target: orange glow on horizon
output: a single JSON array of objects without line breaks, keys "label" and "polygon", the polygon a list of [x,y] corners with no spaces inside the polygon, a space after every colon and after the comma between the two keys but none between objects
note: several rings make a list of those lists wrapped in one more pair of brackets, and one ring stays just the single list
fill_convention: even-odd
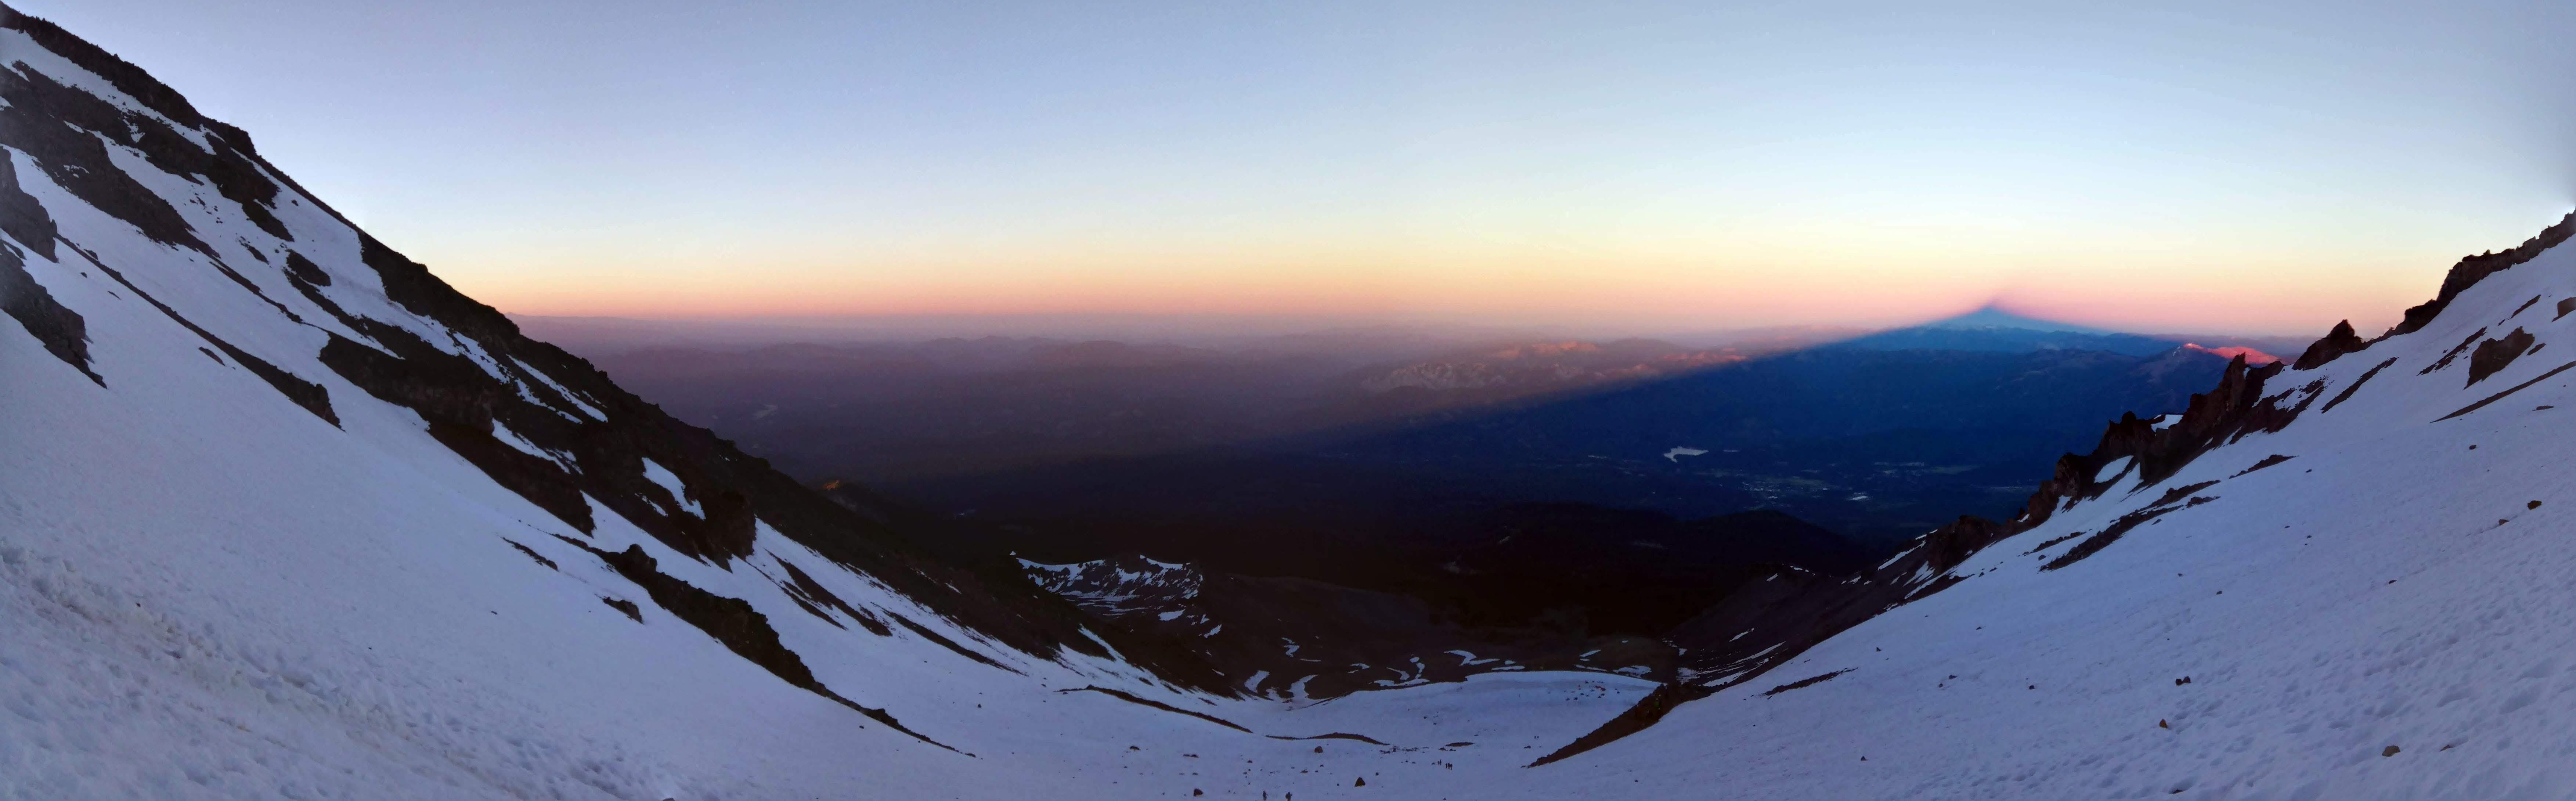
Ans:
[{"label": "orange glow on horizon", "polygon": [[[1622,331],[1719,329],[1802,324],[1880,326],[1936,319],[1997,301],[2031,316],[2130,331],[2313,334],[2346,317],[2364,328],[2393,321],[2402,309],[2431,295],[2440,268],[2423,269],[2421,279],[2354,281],[2351,261],[2317,261],[2254,253],[2226,268],[2144,254],[2123,265],[2071,264],[2036,254],[1951,253],[1902,258],[1855,247],[1831,251],[1690,258],[1670,253],[1366,254],[1314,251],[1291,254],[1174,253],[836,265],[810,259],[750,256],[724,270],[671,264],[605,266],[553,263],[508,270],[439,271],[469,294],[510,312],[533,315],[692,319],[1073,315],[1300,317],[1554,325]],[[2368,275],[2405,275],[2395,268]]]}]

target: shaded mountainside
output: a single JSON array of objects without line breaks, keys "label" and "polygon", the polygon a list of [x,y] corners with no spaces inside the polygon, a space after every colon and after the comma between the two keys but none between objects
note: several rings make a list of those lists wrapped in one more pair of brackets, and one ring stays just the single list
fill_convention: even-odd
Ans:
[{"label": "shaded mountainside", "polygon": [[[2576,228],[2574,213],[2519,248],[2465,259],[2451,270],[2435,300],[2409,311],[2405,321],[2377,339],[2362,341],[2345,322],[2309,348],[2295,364],[2250,365],[2239,355],[2209,391],[2193,395],[2184,412],[2146,420],[2127,413],[2106,428],[2093,451],[2059,457],[2049,480],[2008,520],[1966,516],[1930,532],[1886,562],[1851,577],[1789,570],[1752,582],[1673,631],[1668,640],[1683,654],[1682,677],[1607,726],[1540,759],[1541,764],[1565,759],[1642,732],[1685,703],[1744,687],[1775,685],[1765,696],[1831,681],[1851,668],[1825,670],[1806,653],[1847,631],[1997,571],[2059,575],[2173,519],[2209,520],[2209,513],[2168,518],[2240,494],[2226,488],[2262,470],[2314,473],[2316,468],[2384,469],[2385,463],[2351,457],[2331,465],[2299,460],[2302,450],[2271,437],[2347,403],[2388,407],[2392,401],[2359,401],[2378,393],[2414,412],[2449,412],[2381,425],[2351,412],[2303,427],[2326,437],[2313,445],[2345,445],[2386,435],[2387,429],[2443,423],[2479,412],[2558,376],[2571,365],[2551,367],[2523,357],[2547,346],[2532,330],[2557,320],[2555,308],[2534,310],[2566,292],[2570,260],[2563,254],[2543,272],[2493,278],[2562,244]],[[2436,384],[2393,386],[2381,371],[2414,359],[2423,364],[2408,373]],[[2477,309],[2453,305],[2475,287],[2485,294]],[[2393,339],[2405,344],[2383,360],[2368,360]],[[2516,384],[2478,386],[2496,375],[2523,376]],[[2484,437],[2470,436],[2452,449],[2473,452]],[[2434,376],[2453,370],[2466,375],[2466,383]],[[2522,408],[2544,413],[2557,407],[2547,402]],[[2516,511],[2539,510],[2544,502],[2535,499]],[[2459,359],[2473,348],[2486,358]],[[2431,328],[2430,339],[2406,337]]]},{"label": "shaded mountainside", "polygon": [[2033,467],[2092,433],[2103,419],[2130,410],[2180,410],[2191,393],[2217,379],[2228,359],[2197,349],[2167,347],[2148,357],[2101,351],[1892,351],[1830,347],[1773,356],[1605,392],[1454,416],[1445,420],[1324,445],[1335,456],[1501,487],[1522,496],[1700,516],[1768,506],[1881,547],[1966,511],[2005,509],[2047,475]]},{"label": "shaded mountainside", "polygon": [[[723,567],[752,554],[760,525],[924,603],[1001,644],[1045,658],[1064,648],[1104,657],[1108,651],[1079,632],[1081,618],[1024,584],[989,582],[920,556],[871,517],[835,505],[703,429],[681,423],[620,388],[583,360],[525,336],[499,312],[472,300],[308,196],[254,151],[246,134],[198,116],[179,96],[131,67],[36,19],[14,16],[8,24],[109,81],[143,106],[129,110],[38,72],[0,72],[1,144],[15,149],[68,193],[231,282],[282,323],[323,344],[290,370],[198,325],[149,290],[151,264],[119,263],[60,233],[42,206],[12,184],[13,240],[36,255],[94,271],[161,311],[313,413],[337,425],[333,408],[355,400],[313,382],[319,366],[367,396],[417,412],[432,437],[499,483],[583,533],[592,531],[602,511],[622,517],[680,555]],[[203,185],[229,200],[268,241],[213,239],[185,214],[129,174],[102,143],[128,148],[170,179]],[[302,222],[336,229],[299,235],[279,214],[310,208]],[[1184,681],[1208,687],[1214,677],[1193,668],[1169,668]],[[1158,650],[1142,643],[1131,649],[1141,657]]]},{"label": "shaded mountainside", "polygon": [[[1451,767],[1503,766],[1508,752],[1460,750],[1497,737],[1569,736],[1644,691],[1642,681],[1608,674],[1515,674],[1376,692],[1292,711],[1264,683],[1210,664],[1195,638],[1103,623],[1009,565],[961,565],[920,546],[923,515],[853,486],[825,496],[621,388],[587,362],[531,337],[305,193],[234,128],[208,119],[141,70],[45,22],[0,6],[0,643],[0,685],[11,723],[0,727],[0,796],[15,798],[761,798],[841,796],[1129,798],[1148,785],[1160,792],[1319,793],[1368,775],[1386,793],[1430,794],[1426,754]],[[1066,359],[1134,363],[1130,355],[1076,349]]]},{"label": "shaded mountainside", "polygon": [[[1350,543],[1333,550],[1352,569],[1314,571],[1342,584],[1300,575],[1251,575],[1128,555],[1073,562],[1019,561],[1035,581],[1116,625],[1198,643],[1198,652],[1231,676],[1257,676],[1246,689],[1301,700],[1364,689],[1452,680],[1490,671],[1596,670],[1661,680],[1673,678],[1677,655],[1660,635],[1745,583],[1787,569],[1843,572],[1863,565],[1860,549],[1835,535],[1776,512],[1754,512],[1686,522],[1651,512],[1611,510],[1572,504],[1528,504],[1501,509],[1475,528],[1474,538]],[[1190,550],[1245,569],[1272,568],[1256,545],[1235,553],[1200,543]]]},{"label": "shaded mountainside", "polygon": [[1670,651],[1651,637],[1585,635],[1539,626],[1511,629],[1461,626],[1453,616],[1411,596],[1348,588],[1307,579],[1206,572],[1194,566],[1128,557],[1067,564],[1022,563],[1033,579],[1114,625],[1197,641],[1202,654],[1240,679],[1244,691],[1301,704],[1359,691],[1458,681],[1479,673],[1539,670],[1597,670],[1650,679],[1670,675]]}]

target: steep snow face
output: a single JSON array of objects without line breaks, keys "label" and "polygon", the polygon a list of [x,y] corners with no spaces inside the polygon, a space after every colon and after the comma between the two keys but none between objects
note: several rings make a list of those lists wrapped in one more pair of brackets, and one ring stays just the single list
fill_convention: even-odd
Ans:
[{"label": "steep snow face", "polygon": [[[2166,476],[2147,454],[2121,468],[2152,480],[2093,487],[2033,508],[2055,512],[1945,571],[1951,587],[1906,601],[1803,652],[1753,681],[1678,707],[1647,730],[1481,791],[1521,797],[1564,797],[1606,776],[1632,776],[1631,794],[1678,796],[1708,786],[1755,798],[2565,798],[2576,793],[2566,721],[2576,718],[2576,608],[2567,603],[2567,577],[2576,573],[2576,484],[2564,470],[2576,407],[2575,339],[2576,249],[2560,245],[2466,287],[2425,324],[2314,368],[2269,374],[2247,420]],[[2181,421],[2116,425],[2096,463],[2108,467],[2113,440],[2204,426],[2187,413]]]},{"label": "steep snow face", "polygon": [[[1598,675],[1524,675],[1341,699],[1304,710],[1236,697],[1258,680],[1175,667],[1166,644],[1090,630],[1069,605],[916,557],[888,532],[810,493],[702,431],[678,425],[563,352],[536,342],[347,223],[260,158],[242,132],[202,117],[166,86],[48,24],[0,7],[0,798],[392,798],[753,799],[806,797],[1127,798],[1142,794],[1331,792],[1361,778],[1391,794],[1431,795],[1456,770],[1502,770],[1525,760],[1524,744],[1571,738],[1643,695],[1646,684]],[[1292,739],[1336,732],[1361,734],[1385,746]]]}]

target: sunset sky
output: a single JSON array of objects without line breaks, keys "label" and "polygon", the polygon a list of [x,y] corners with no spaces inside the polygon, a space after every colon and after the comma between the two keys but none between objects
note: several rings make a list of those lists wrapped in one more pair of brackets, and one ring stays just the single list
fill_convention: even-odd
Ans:
[{"label": "sunset sky", "polygon": [[942,3],[464,2],[399,6],[322,0],[12,0],[135,61],[253,136],[266,156],[368,229],[478,298],[513,313],[642,317],[1179,314],[1530,324],[1625,332],[1927,319],[1999,299],[2025,312],[2132,330],[2316,333],[2344,316],[2372,329],[2427,296],[2457,256],[2516,244],[2575,205],[2576,5],[2564,2],[1970,3],[1647,3],[1571,12],[1482,3]]}]

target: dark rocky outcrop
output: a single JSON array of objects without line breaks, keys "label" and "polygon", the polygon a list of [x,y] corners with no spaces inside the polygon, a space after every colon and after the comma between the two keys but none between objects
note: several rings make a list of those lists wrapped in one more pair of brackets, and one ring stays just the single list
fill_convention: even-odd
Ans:
[{"label": "dark rocky outcrop", "polygon": [[1811,686],[1833,679],[1849,671],[1847,670],[1838,670],[1776,686],[1762,693],[1763,696],[1773,696],[1786,692]]},{"label": "dark rocky outcrop", "polygon": [[2123,458],[2134,459],[2133,473],[2142,484],[2154,484],[2170,476],[2210,449],[2254,433],[2277,431],[2301,414],[2323,389],[2322,380],[2269,396],[2263,394],[2267,382],[2284,371],[2280,363],[2250,369],[2241,358],[2231,362],[2217,386],[2207,393],[2194,395],[2180,419],[2161,429],[2130,414],[2109,425],[2093,453],[2062,455],[2055,476],[2035,493],[2014,522],[2021,531],[2042,523],[2072,500],[2094,497],[2109,489],[2108,483],[2097,484],[2092,480],[2103,467]]},{"label": "dark rocky outcrop", "polygon": [[1241,732],[1251,733],[1250,729],[1218,717],[1204,713],[1184,709],[1165,703],[1140,697],[1124,691],[1094,686],[1058,690],[1059,693],[1086,692],[1095,692],[1132,703],[1168,712],[1197,718]]},{"label": "dark rocky outcrop", "polygon": [[551,570],[560,570],[558,564],[523,544],[503,537],[503,541],[538,564]]},{"label": "dark rocky outcrop", "polygon": [[2502,320],[2499,321],[2499,324],[2504,321],[2518,316],[2524,311],[2535,305],[2542,299],[2543,295],[2534,295],[2529,299],[2515,309]]},{"label": "dark rocky outcrop", "polygon": [[2506,367],[2523,354],[2532,350],[2535,337],[2518,326],[2505,336],[2480,342],[2470,355],[2468,385],[2473,385]]},{"label": "dark rocky outcrop", "polygon": [[2294,456],[2274,454],[2228,477],[2232,479],[2277,465],[2295,458]]},{"label": "dark rocky outcrop", "polygon": [[246,152],[250,147],[250,139],[231,126],[206,119],[178,92],[153,78],[143,70],[72,34],[47,20],[22,14],[4,5],[0,5],[0,26],[20,31],[42,47],[99,76],[143,105],[178,124],[193,127],[210,127]]},{"label": "dark rocky outcrop", "polygon": [[121,273],[71,242],[57,238],[65,250],[78,255],[139,298],[163,313],[166,317],[220,350],[239,365],[267,383],[293,403],[336,427],[340,424],[326,389],[318,384],[305,380],[239,348],[198,326],[126,279]]},{"label": "dark rocky outcrop", "polygon": [[[1115,651],[1174,684],[1226,695],[1237,691],[1179,644],[1117,630],[1085,636],[1083,614],[1009,570],[959,566],[930,557],[892,529],[891,515],[862,513],[836,505],[707,431],[680,423],[616,385],[587,362],[525,336],[502,314],[457,292],[423,267],[351,225],[361,247],[357,263],[315,263],[316,252],[289,252],[277,268],[305,299],[343,325],[319,354],[324,365],[371,396],[420,413],[435,438],[488,475],[578,529],[588,529],[594,501],[679,552],[727,569],[749,553],[763,524],[841,568],[868,576],[998,645],[1049,659],[1070,651],[1103,658]],[[145,108],[130,110],[31,71],[0,69],[0,145],[27,154],[50,181],[150,239],[190,253],[255,295],[260,283],[230,269],[173,204],[148,189],[109,157],[110,148],[130,148],[152,166],[228,198],[214,213],[236,215],[283,241],[297,237],[273,211],[286,206],[311,206],[346,224],[350,222],[259,156],[243,132],[203,116],[177,93],[136,68],[46,22],[0,6],[0,25],[15,29],[131,95]],[[300,406],[336,425],[329,392],[195,326],[84,252],[81,256]],[[332,275],[374,270],[390,301],[430,324],[368,319],[331,300]],[[52,351],[84,363],[74,316],[30,292],[11,292],[11,317],[32,318]],[[62,241],[22,192],[0,192],[0,230],[41,252]],[[677,492],[645,477],[645,460],[659,464],[677,478]],[[547,455],[532,455],[496,437],[497,425]],[[259,293],[291,325],[300,318],[275,299]]]},{"label": "dark rocky outcrop", "polygon": [[[24,255],[16,246],[0,243],[0,312],[16,320],[41,343],[46,351],[101,386],[105,385],[103,379],[91,366],[84,318],[62,305],[25,270]],[[9,214],[8,210],[0,208],[0,214]]]},{"label": "dark rocky outcrop", "polygon": [[[2453,419],[2476,411],[2517,392],[2556,376],[2572,368],[2576,368],[2576,362],[2563,364],[2527,381],[2496,393],[2441,417],[2436,421]],[[2542,409],[2551,408],[2543,405]]]},{"label": "dark rocky outcrop", "polygon": [[[2195,498],[2186,506],[2165,505],[2165,500],[2141,510],[2124,515],[2100,532],[2094,534],[2040,568],[2044,571],[2058,570],[2092,556],[2115,542],[2137,527],[2165,514],[2208,500],[2204,498]],[[2194,487],[2205,487],[2216,482],[2208,482]]]},{"label": "dark rocky outcrop", "polygon": [[297,252],[289,250],[286,256],[284,268],[287,275],[298,281],[318,287],[327,287],[333,283],[330,275],[309,259]]},{"label": "dark rocky outcrop", "polygon": [[[790,684],[838,702],[900,732],[944,749],[956,750],[905,727],[884,710],[862,706],[834,692],[816,680],[798,655],[783,645],[765,615],[743,600],[714,594],[659,571],[657,561],[640,546],[631,545],[623,551],[613,553],[582,546],[621,575],[645,590],[656,604],[705,633],[741,657],[765,669]],[[623,607],[615,600],[602,598],[605,603],[641,620],[630,601]]]},{"label": "dark rocky outcrop", "polygon": [[1681,684],[1668,683],[1658,687],[1630,708],[1594,730],[1530,763],[1527,767],[1538,767],[1582,753],[1650,727],[1683,702],[1705,697],[1706,693],[1695,693]]},{"label": "dark rocky outcrop", "polygon": [[2337,323],[2326,336],[2311,344],[2295,361],[2292,369],[2307,370],[2324,365],[2343,355],[2365,349],[2370,343],[2359,338],[2349,321],[2345,320]]},{"label": "dark rocky outcrop", "polygon": [[2428,375],[2432,372],[2445,369],[2485,335],[2488,329],[2482,327],[2472,332],[2447,351],[2436,361],[2419,370],[2419,375]]},{"label": "dark rocky outcrop", "polygon": [[[2406,310],[2402,320],[2380,336],[2366,341],[2359,339],[2347,321],[2341,322],[2325,337],[2312,344],[2295,363],[2294,370],[2308,370],[2321,366],[2344,354],[2360,351],[2383,339],[2418,331],[2428,324],[2462,292],[2488,276],[2526,262],[2576,234],[2576,211],[2571,213],[2520,245],[2502,252],[2491,252],[2462,258],[2448,271],[2434,298]],[[2557,317],[2563,317],[2576,308],[2576,297],[2558,302]],[[2516,315],[2540,298],[2536,297],[2514,311]]]},{"label": "dark rocky outcrop", "polygon": [[39,202],[25,191],[17,176],[14,159],[0,159],[0,232],[49,259],[55,258],[54,242],[58,235],[57,225]]},{"label": "dark rocky outcrop", "polygon": [[2383,370],[2397,362],[2397,357],[2390,357],[2380,362],[2359,376],[2320,409],[2320,414],[2328,412],[2348,399],[2363,385]]},{"label": "dark rocky outcrop", "polygon": [[611,608],[625,615],[635,622],[643,623],[640,607],[631,601],[616,598],[602,597],[601,601]]},{"label": "dark rocky outcrop", "polygon": [[[101,75],[158,115],[122,110],[87,92],[66,87],[39,73],[0,70],[0,95],[9,105],[0,109],[0,142],[29,152],[53,180],[92,205],[135,226],[157,241],[190,248],[212,257],[214,252],[171,206],[107,160],[107,143],[133,148],[156,167],[189,181],[213,186],[219,194],[237,203],[250,222],[282,240],[294,238],[272,211],[281,189],[250,150],[249,137],[234,128],[204,119],[176,93],[130,65],[46,23],[0,6],[0,26],[16,29],[81,66]],[[180,134],[173,124],[202,131],[205,146]]]},{"label": "dark rocky outcrop", "polygon": [[[27,152],[48,178],[88,204],[131,225],[155,241],[204,253],[212,252],[173,206],[115,165],[106,148],[110,144],[163,151],[193,144],[172,134],[137,136],[137,131],[153,129],[135,121],[139,119],[159,127],[157,120],[123,111],[89,93],[66,87],[41,74],[0,68],[0,144]],[[29,19],[0,8],[0,19]]]},{"label": "dark rocky outcrop", "polygon": [[2381,338],[2419,331],[2434,319],[2462,292],[2490,275],[2526,262],[2548,249],[2566,241],[2576,230],[2576,213],[2572,213],[2522,244],[2508,250],[2465,257],[2451,268],[2433,299],[2406,310],[2403,319]]}]

